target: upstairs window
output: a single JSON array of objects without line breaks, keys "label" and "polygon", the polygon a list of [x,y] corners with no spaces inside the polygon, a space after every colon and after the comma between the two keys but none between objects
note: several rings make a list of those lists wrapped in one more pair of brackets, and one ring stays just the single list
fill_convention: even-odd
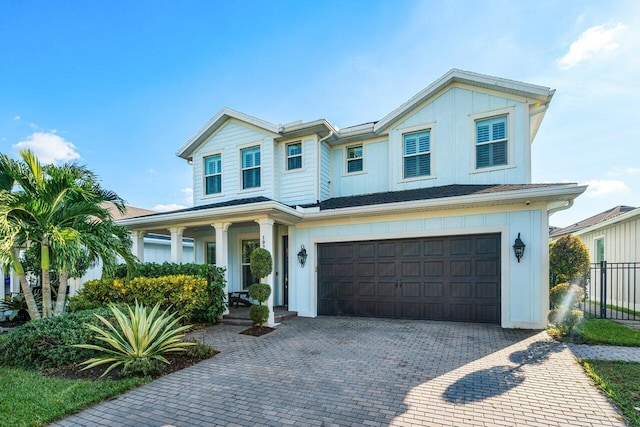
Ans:
[{"label": "upstairs window", "polygon": [[431,151],[430,142],[431,130],[412,133],[403,135],[403,157],[404,179],[431,175]]},{"label": "upstairs window", "polygon": [[260,152],[260,146],[252,147],[241,150],[242,166],[242,189],[259,188],[261,184],[260,167],[261,163]]},{"label": "upstairs window", "polygon": [[221,168],[221,154],[207,157],[204,158],[204,167],[205,191],[205,195],[208,195],[221,193],[222,190],[221,185],[221,179],[222,175]]},{"label": "upstairs window", "polygon": [[363,147],[362,145],[347,147],[347,160],[346,168],[348,173],[360,172],[363,171]]},{"label": "upstairs window", "polygon": [[476,121],[476,169],[505,165],[509,164],[508,163],[507,147],[508,143],[507,115]]},{"label": "upstairs window", "polygon": [[287,154],[287,170],[293,170],[302,168],[302,145],[301,141],[296,143],[289,144],[286,146]]}]

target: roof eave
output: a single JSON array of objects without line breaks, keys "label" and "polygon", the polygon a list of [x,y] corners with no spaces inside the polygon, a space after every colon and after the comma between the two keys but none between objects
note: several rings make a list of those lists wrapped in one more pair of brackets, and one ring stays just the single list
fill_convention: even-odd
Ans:
[{"label": "roof eave", "polygon": [[571,233],[575,235],[580,235],[595,231],[599,229],[607,227],[620,222],[628,220],[640,215],[640,208],[637,208],[624,214],[618,215],[614,217],[588,227],[583,228],[578,231]]},{"label": "roof eave", "polygon": [[437,210],[523,203],[526,204],[541,201],[572,201],[586,190],[587,186],[581,186],[574,184],[568,184],[560,186],[508,191],[497,193],[476,194],[441,198],[361,206],[323,210],[305,213],[304,220],[318,220],[331,218],[348,217],[367,215],[380,215],[416,211]]}]

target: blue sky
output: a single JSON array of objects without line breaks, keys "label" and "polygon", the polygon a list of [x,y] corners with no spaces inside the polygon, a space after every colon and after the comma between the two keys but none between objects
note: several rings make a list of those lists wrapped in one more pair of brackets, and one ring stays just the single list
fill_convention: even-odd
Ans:
[{"label": "blue sky", "polygon": [[379,119],[453,67],[548,86],[557,91],[533,146],[533,182],[577,182],[591,185],[570,210],[553,215],[551,224],[564,226],[619,204],[640,206],[640,107],[640,2],[634,1],[487,1],[211,1],[7,1],[0,2],[0,151],[16,155],[18,148],[32,148],[46,161],[78,160],[99,174],[105,187],[118,192],[130,205],[159,209],[191,205],[191,168],[174,154],[179,147],[224,106],[276,123],[325,118],[340,128]]}]

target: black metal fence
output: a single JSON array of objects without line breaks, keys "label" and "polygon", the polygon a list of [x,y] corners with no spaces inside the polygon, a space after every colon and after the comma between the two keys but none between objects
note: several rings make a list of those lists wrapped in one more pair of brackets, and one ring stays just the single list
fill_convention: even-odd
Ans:
[{"label": "black metal fence", "polygon": [[585,315],[593,317],[621,320],[640,320],[640,262],[629,262],[611,263],[603,262],[591,264],[590,274],[583,283],[585,293],[584,308]]}]

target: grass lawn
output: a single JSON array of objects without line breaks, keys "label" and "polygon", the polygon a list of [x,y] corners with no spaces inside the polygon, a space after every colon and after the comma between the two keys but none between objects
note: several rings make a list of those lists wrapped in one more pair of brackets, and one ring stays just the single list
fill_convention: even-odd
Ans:
[{"label": "grass lawn", "polygon": [[581,362],[586,372],[601,389],[613,400],[616,405],[625,415],[630,425],[640,427],[640,412],[634,408],[640,408],[640,377],[640,363],[613,361],[586,360]]},{"label": "grass lawn", "polygon": [[148,381],[148,379],[135,378],[119,380],[99,380],[95,381],[63,379],[43,376],[35,372],[16,368],[0,367],[0,415],[0,426],[41,426],[74,413],[95,403],[123,392]]},{"label": "grass lawn", "polygon": [[576,327],[574,332],[574,336],[570,337],[573,341],[588,344],[597,344],[627,346],[640,347],[640,331],[632,329],[628,327],[606,319],[586,319]]}]

